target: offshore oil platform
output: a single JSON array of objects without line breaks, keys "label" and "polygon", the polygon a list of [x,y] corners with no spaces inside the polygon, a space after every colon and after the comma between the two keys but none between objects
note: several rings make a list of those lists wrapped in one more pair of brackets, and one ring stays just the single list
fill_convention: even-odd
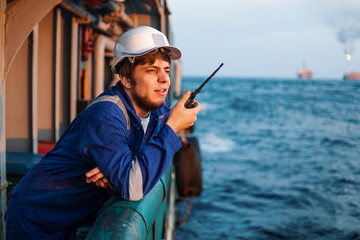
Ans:
[{"label": "offshore oil platform", "polygon": [[347,60],[345,75],[344,73],[343,79],[346,80],[360,80],[360,72],[351,71],[350,68],[350,62],[352,58],[351,54],[346,54],[346,62]]},{"label": "offshore oil platform", "polygon": [[308,80],[312,80],[314,75],[314,71],[307,68],[307,66],[305,62],[303,68],[298,70],[297,73],[299,79]]}]

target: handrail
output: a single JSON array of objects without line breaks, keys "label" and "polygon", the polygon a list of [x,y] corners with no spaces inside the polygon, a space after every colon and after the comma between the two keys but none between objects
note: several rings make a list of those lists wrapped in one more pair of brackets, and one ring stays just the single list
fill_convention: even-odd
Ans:
[{"label": "handrail", "polygon": [[147,239],[151,232],[157,216],[162,204],[166,198],[166,192],[170,183],[172,167],[170,167],[166,173],[149,193],[142,199],[138,201],[127,201],[118,196],[114,196],[106,202],[100,212],[100,214],[90,231],[87,235],[86,240],[105,239]]}]

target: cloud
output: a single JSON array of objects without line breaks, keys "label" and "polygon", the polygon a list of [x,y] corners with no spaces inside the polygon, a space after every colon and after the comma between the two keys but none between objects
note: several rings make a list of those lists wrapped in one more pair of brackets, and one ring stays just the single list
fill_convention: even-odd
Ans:
[{"label": "cloud", "polygon": [[355,47],[355,43],[360,40],[360,2],[356,0],[318,0],[317,2],[322,8],[326,13],[327,18],[329,23],[335,30],[338,41],[342,43],[344,47],[344,51],[346,54],[350,54],[354,52]]}]

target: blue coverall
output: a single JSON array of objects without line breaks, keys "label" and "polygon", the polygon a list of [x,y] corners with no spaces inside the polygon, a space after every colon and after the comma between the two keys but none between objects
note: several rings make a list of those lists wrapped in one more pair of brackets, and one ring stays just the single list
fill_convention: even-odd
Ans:
[{"label": "blue coverall", "polygon": [[130,130],[127,130],[127,124],[124,114],[116,104],[108,101],[104,101],[93,104],[80,113],[71,123],[65,131],[53,149],[29,172],[25,175],[17,186],[12,190],[5,218],[7,235],[7,240],[19,240],[32,239],[36,240],[69,239],[76,239],[76,231],[79,227],[91,225],[99,210],[112,193],[107,189],[100,188],[93,183],[86,183],[85,173],[96,167],[98,167],[118,193],[125,199],[129,199],[129,174],[133,161],[136,157],[142,173],[143,194],[146,195],[155,185],[171,165],[173,154],[181,148],[181,142],[175,132],[165,123],[170,109],[168,99],[165,106],[151,113],[150,120],[145,135],[140,119],[137,115],[130,99],[122,88],[111,87],[101,95],[119,96],[127,110],[131,124]]}]

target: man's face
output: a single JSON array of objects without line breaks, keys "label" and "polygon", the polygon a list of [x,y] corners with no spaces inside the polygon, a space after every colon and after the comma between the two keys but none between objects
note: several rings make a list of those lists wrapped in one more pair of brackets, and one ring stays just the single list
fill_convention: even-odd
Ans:
[{"label": "man's face", "polygon": [[166,98],[170,84],[170,63],[159,58],[152,64],[138,65],[134,67],[133,74],[133,79],[135,83],[131,83],[128,92],[137,113],[141,117],[143,117],[141,113],[148,113],[152,110],[154,110],[164,106]]}]

